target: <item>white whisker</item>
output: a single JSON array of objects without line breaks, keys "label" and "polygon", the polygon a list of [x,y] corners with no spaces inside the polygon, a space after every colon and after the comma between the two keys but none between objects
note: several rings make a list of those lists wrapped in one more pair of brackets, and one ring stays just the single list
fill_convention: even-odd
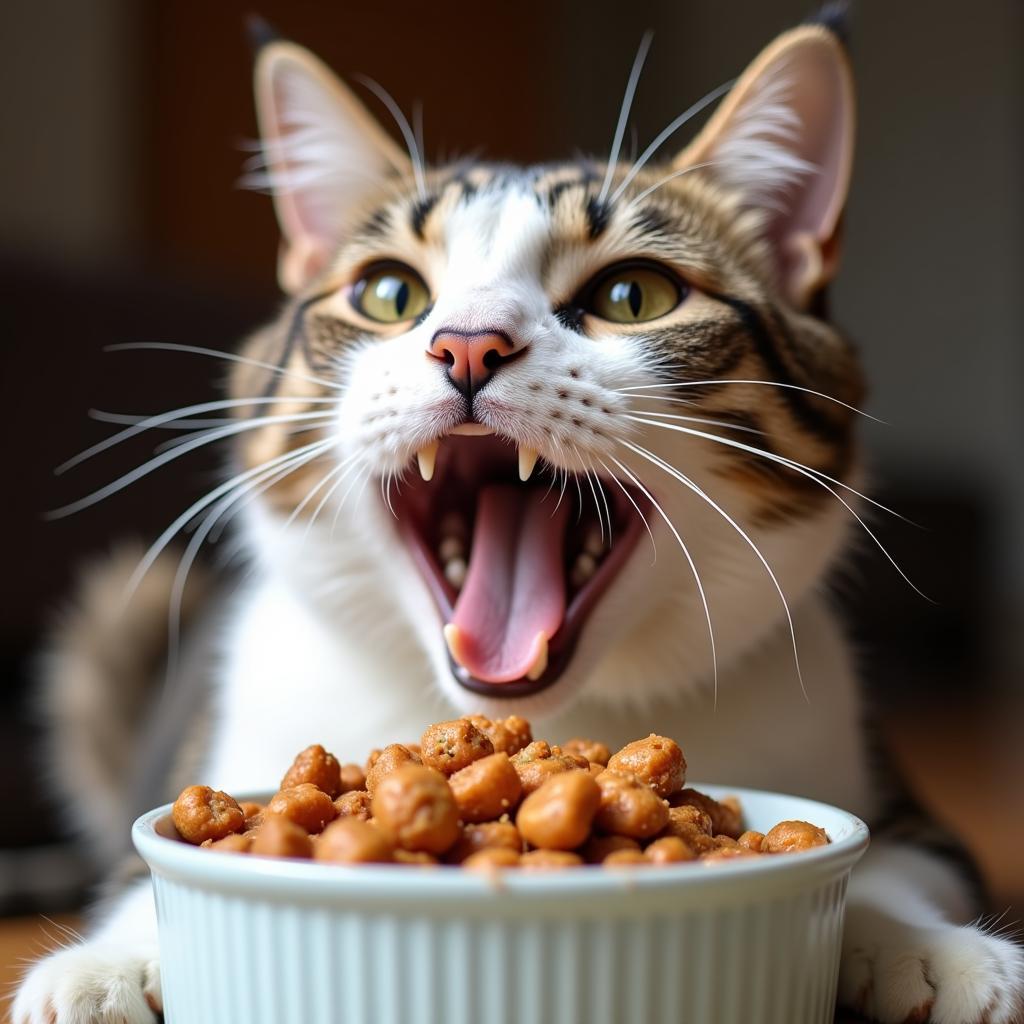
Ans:
[{"label": "white whisker", "polygon": [[[286,436],[294,436],[300,433],[320,430],[329,425],[334,419],[334,413],[322,414],[321,418],[313,419],[303,425],[290,427],[282,432]],[[178,448],[192,438],[200,435],[201,431],[197,430],[186,435],[167,440],[154,447],[153,452],[155,454]],[[228,419],[227,423],[235,423],[240,421]]]},{"label": "white whisker", "polygon": [[97,503],[127,487],[171,461],[198,448],[258,427],[319,417],[322,413],[305,413],[288,416],[272,416],[255,418],[239,423],[205,432],[200,437],[187,440],[172,451],[164,452],[128,473],[77,501],[47,513],[47,519],[64,518]]},{"label": "white whisker", "polygon": [[616,389],[619,393],[634,392],[653,389],[695,387],[702,387],[708,385],[719,385],[736,384],[769,386],[799,391],[839,405],[865,418],[886,426],[887,422],[833,396],[799,385],[774,381],[746,379],[715,379],[711,380],[690,381],[670,383],[657,383],[633,386]]},{"label": "white whisker", "polygon": [[334,382],[288,370],[274,364],[219,350],[198,346],[159,342],[133,342],[107,345],[102,351],[109,352],[139,350],[175,351],[203,355],[269,370],[276,374],[319,385],[334,390],[340,390],[341,386]]},{"label": "white whisker", "polygon": [[774,572],[759,548],[743,529],[724,509],[683,473],[653,453],[642,447],[620,439],[620,443],[660,468],[676,479],[707,503],[711,507],[738,533],[759,559],[769,576],[781,600],[788,623],[797,675],[804,698],[809,702],[803,679],[793,621],[787,599]]},{"label": "white whisker", "polygon": [[653,567],[657,561],[657,552],[656,543],[653,532],[645,515],[638,505],[633,497],[603,460],[597,457],[601,465],[605,470],[606,474],[614,481],[632,505],[643,523],[651,541],[652,545],[653,554],[651,566]]},{"label": "white whisker", "polygon": [[630,203],[635,204],[640,202],[648,196],[669,182],[673,180],[699,170],[708,168],[716,165],[720,161],[706,161],[700,163],[694,164],[682,169],[673,172],[667,175],[635,196],[631,197]]},{"label": "white whisker", "polygon": [[698,417],[656,412],[637,408],[636,412],[646,416],[651,416],[685,422],[697,423],[712,426],[717,426],[736,431],[766,436],[764,431],[755,428],[743,426],[726,421],[703,417]]},{"label": "white whisker", "polygon": [[621,106],[603,183],[598,196],[598,203],[603,204],[607,196],[618,161],[624,134],[631,109],[634,96],[653,37],[653,31],[647,30],[642,38],[630,72]]},{"label": "white whisker", "polygon": [[[644,494],[672,532],[685,556],[694,578],[702,603],[708,628],[713,667],[715,703],[717,706],[718,673],[716,648],[710,611],[705,591],[694,561],[686,545],[672,521],[659,503],[631,470],[613,456],[608,457],[626,474],[637,488]],[[624,444],[629,443],[619,440]]]},{"label": "white whisker", "polygon": [[395,100],[379,83],[365,75],[355,74],[353,78],[359,81],[372,91],[385,106],[395,121],[408,148],[418,192],[421,199],[427,199],[424,160],[415,133],[407,118]]}]

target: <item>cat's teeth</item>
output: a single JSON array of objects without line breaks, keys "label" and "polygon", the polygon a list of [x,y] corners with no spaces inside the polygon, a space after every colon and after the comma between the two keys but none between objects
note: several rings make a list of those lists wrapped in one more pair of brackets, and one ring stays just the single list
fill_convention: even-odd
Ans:
[{"label": "cat's teeth", "polygon": [[548,660],[548,638],[543,632],[537,633],[536,643],[538,650],[537,655],[533,663],[526,673],[526,677],[532,681],[537,681],[547,668]]},{"label": "cat's teeth", "polygon": [[596,571],[597,563],[593,556],[585,552],[581,552],[577,557],[570,572],[570,583],[577,589],[581,587],[591,579]]},{"label": "cat's teeth", "polygon": [[518,468],[520,480],[524,482],[528,481],[532,474],[538,458],[538,452],[531,448],[520,446],[518,449]]},{"label": "cat's teeth", "polygon": [[458,536],[453,535],[443,536],[438,548],[438,553],[441,563],[445,564],[454,559],[460,559],[464,557],[465,552],[463,542]]},{"label": "cat's teeth", "polygon": [[605,541],[602,531],[596,526],[591,526],[586,533],[583,544],[583,551],[595,558],[599,558],[605,553],[606,549]]},{"label": "cat's teeth", "polygon": [[439,442],[435,441],[417,451],[417,460],[420,473],[423,480],[429,482],[432,478],[434,473],[436,458],[439,446]]},{"label": "cat's teeth", "polygon": [[455,588],[460,589],[465,581],[468,569],[467,564],[463,558],[455,557],[446,561],[444,565],[444,575],[448,582]]},{"label": "cat's teeth", "polygon": [[453,623],[448,623],[443,628],[443,635],[451,657],[456,664],[462,666],[462,660],[460,656],[460,649],[462,645],[462,635],[461,631],[457,625]]}]

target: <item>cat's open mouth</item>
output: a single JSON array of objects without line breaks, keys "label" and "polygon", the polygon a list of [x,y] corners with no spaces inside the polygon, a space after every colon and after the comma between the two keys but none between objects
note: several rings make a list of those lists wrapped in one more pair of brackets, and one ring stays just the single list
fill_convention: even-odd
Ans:
[{"label": "cat's open mouth", "polygon": [[596,485],[585,477],[553,482],[550,474],[535,473],[527,484],[521,481],[516,446],[496,436],[449,436],[441,440],[430,481],[411,475],[390,498],[400,531],[439,609],[454,676],[463,687],[489,696],[522,697],[552,685],[565,669],[590,614],[626,562],[644,526],[637,509],[646,511],[650,500],[631,487],[628,497],[618,485]]}]

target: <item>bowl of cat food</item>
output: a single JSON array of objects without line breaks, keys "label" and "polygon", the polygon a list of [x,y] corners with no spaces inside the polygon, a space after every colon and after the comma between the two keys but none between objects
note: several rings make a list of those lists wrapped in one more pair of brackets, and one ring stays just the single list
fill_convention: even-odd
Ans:
[{"label": "bowl of cat food", "polygon": [[175,802],[139,817],[132,838],[151,870],[157,907],[164,1006],[168,1021],[347,1024],[565,1024],[569,1023],[816,1024],[832,1021],[847,881],[869,840],[866,825],[845,811],[799,797],[687,783],[684,753],[671,738],[651,734],[613,752],[599,741],[574,739],[557,746],[534,738],[525,719],[472,716],[429,726],[418,743],[393,743],[373,751],[364,765],[346,764],[316,744],[299,753],[275,794],[230,795],[199,784],[185,789]]}]

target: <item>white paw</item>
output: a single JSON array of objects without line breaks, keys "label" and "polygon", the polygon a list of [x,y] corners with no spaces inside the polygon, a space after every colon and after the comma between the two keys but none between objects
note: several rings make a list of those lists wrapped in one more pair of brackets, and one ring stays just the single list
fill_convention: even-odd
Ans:
[{"label": "white paw", "polygon": [[1016,1024],[1024,1013],[1024,948],[973,926],[914,927],[879,914],[861,918],[846,933],[840,975],[840,1001],[885,1024]]},{"label": "white paw", "polygon": [[154,1024],[162,1007],[159,970],[155,949],[148,952],[100,943],[87,943],[66,948],[35,963],[26,973],[15,995],[12,1011],[12,1024]]}]

